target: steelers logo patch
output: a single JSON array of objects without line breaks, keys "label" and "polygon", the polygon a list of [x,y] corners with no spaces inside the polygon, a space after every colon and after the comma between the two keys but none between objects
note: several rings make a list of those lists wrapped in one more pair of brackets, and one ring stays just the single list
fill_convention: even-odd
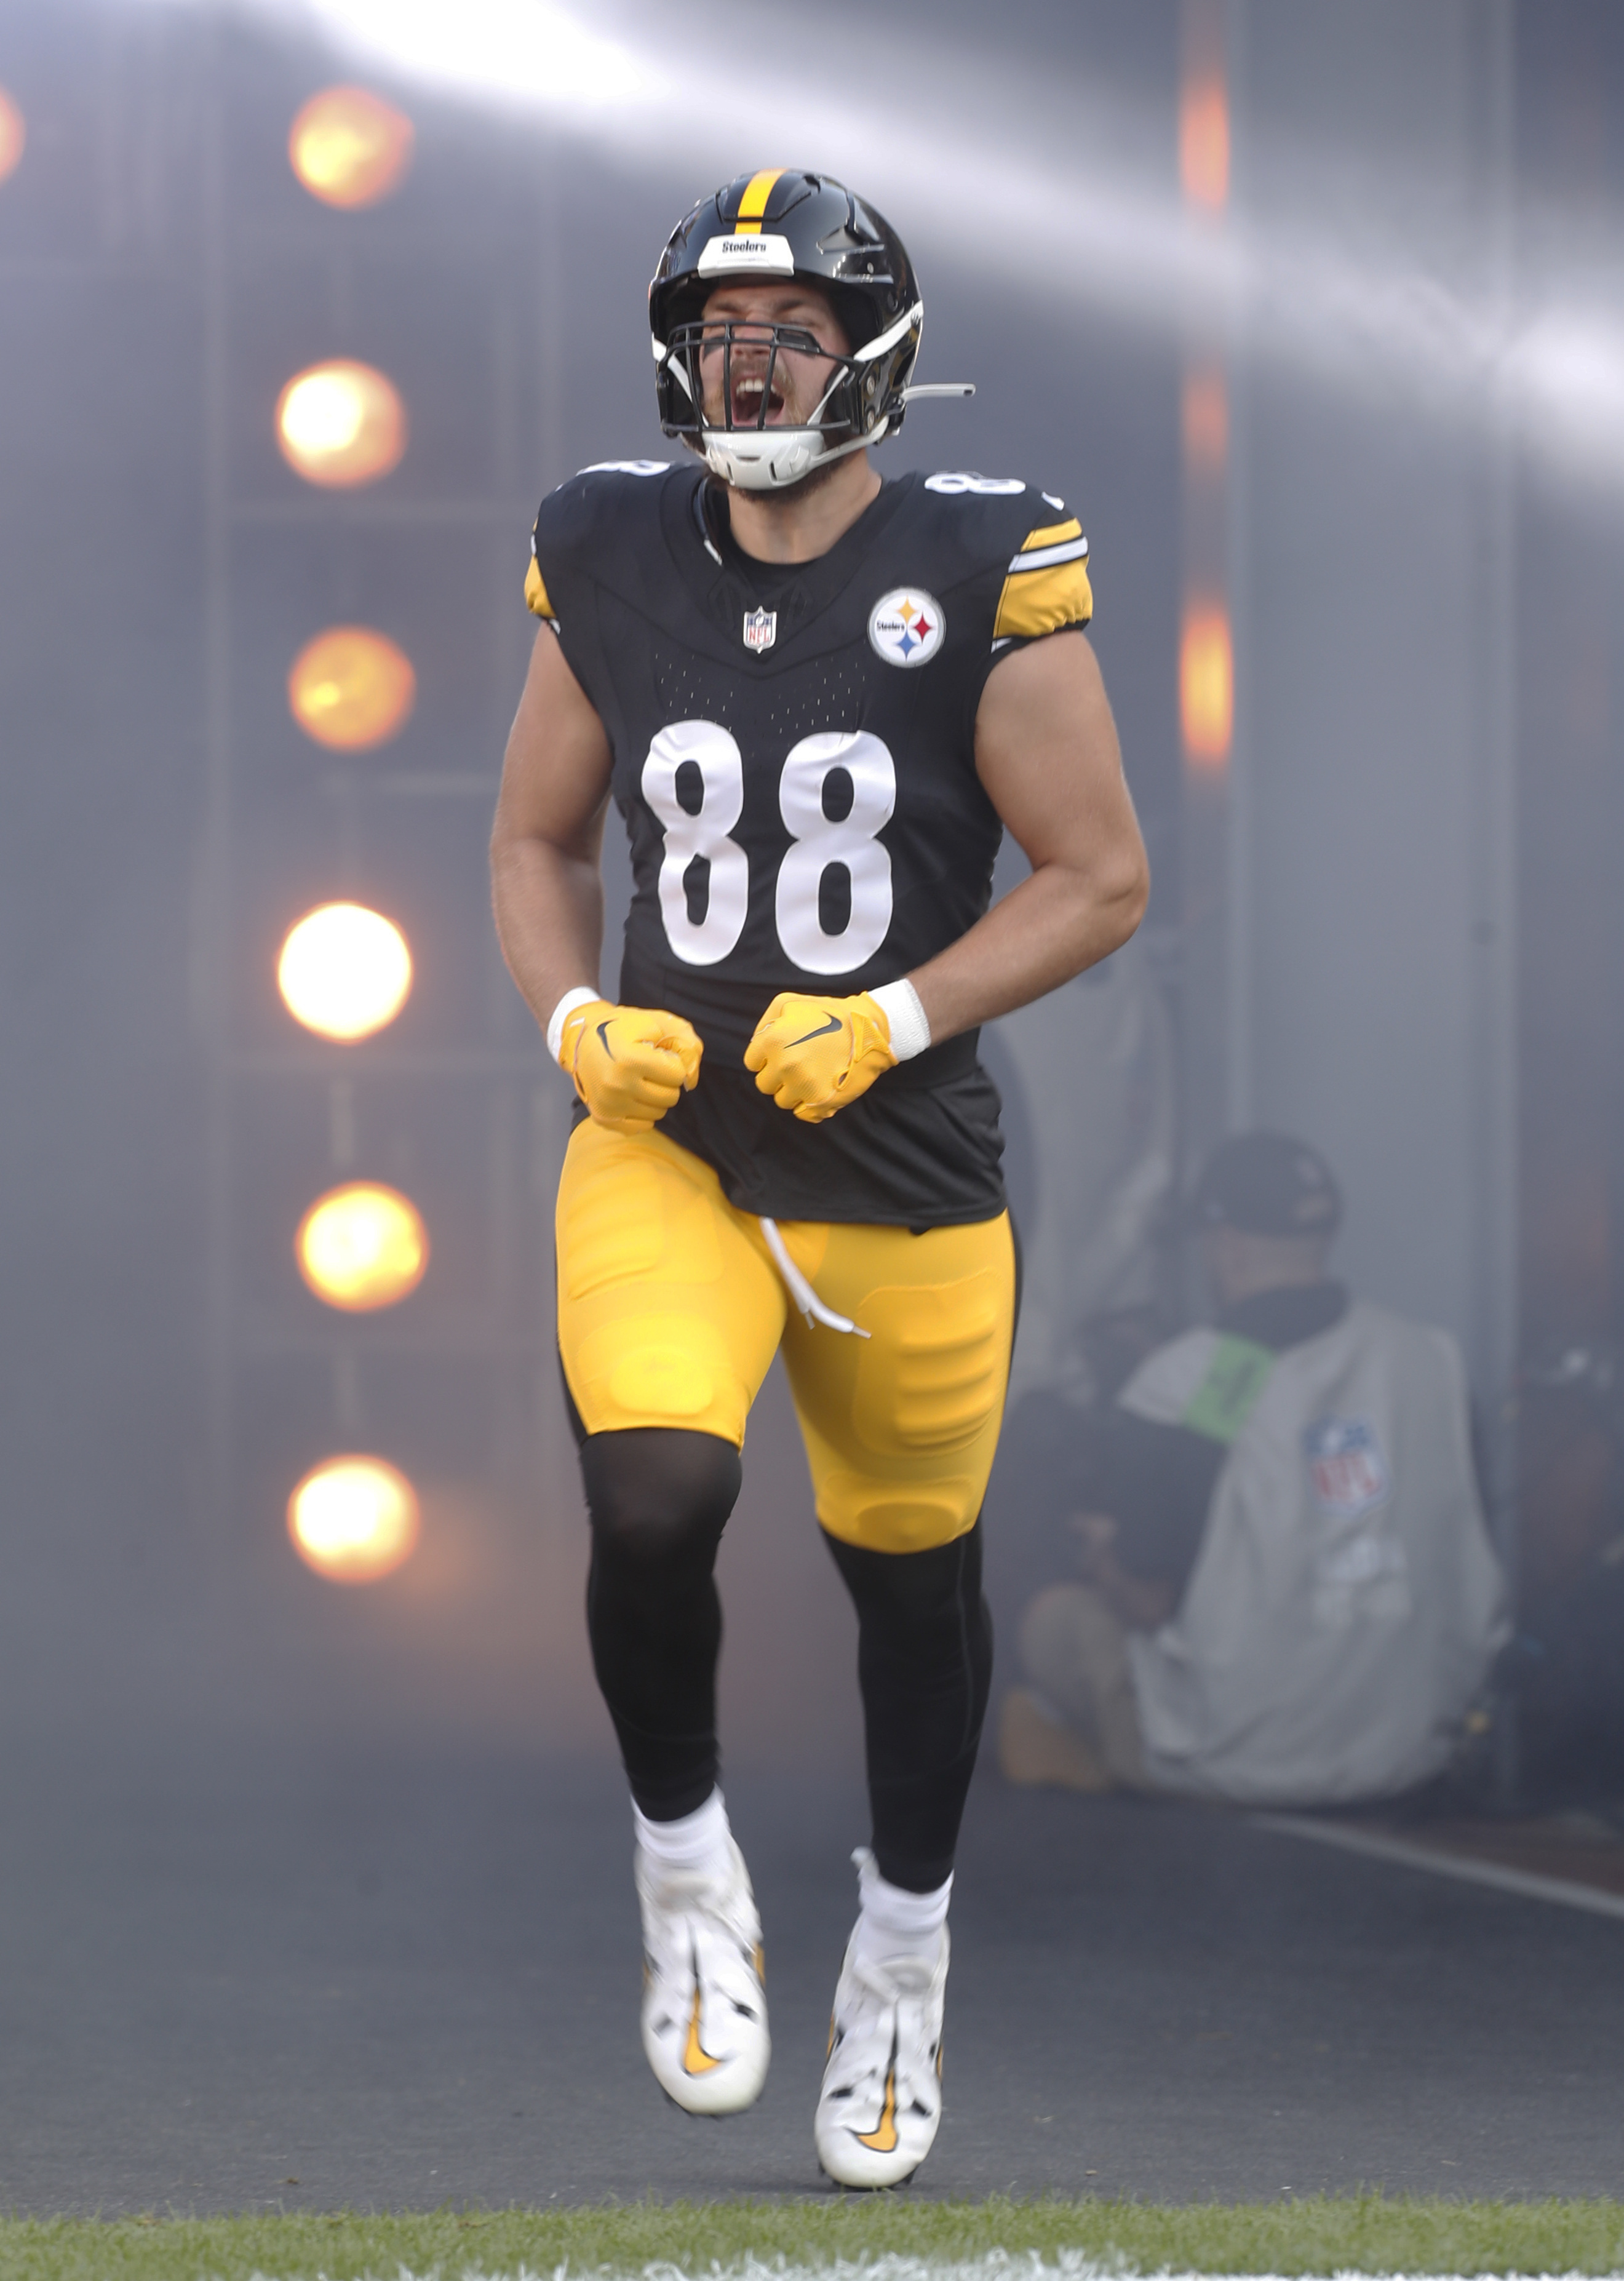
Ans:
[{"label": "steelers logo patch", "polygon": [[935,656],[945,637],[945,616],[937,600],[922,588],[901,588],[886,592],[873,607],[868,621],[868,638],[875,653],[887,663],[902,669],[921,666]]}]

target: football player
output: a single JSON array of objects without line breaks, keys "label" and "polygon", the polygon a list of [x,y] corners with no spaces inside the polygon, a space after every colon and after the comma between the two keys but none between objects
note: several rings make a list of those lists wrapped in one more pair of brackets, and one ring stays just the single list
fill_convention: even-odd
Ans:
[{"label": "football player", "polygon": [[[717,1784],[715,1551],[739,1490],[746,1413],[781,1348],[810,1461],[818,1523],[856,1606],[873,1828],[859,1862],[859,1913],[839,1975],[814,2137],[823,2169],[845,2185],[893,2185],[914,2171],[937,2132],[953,1855],[987,1700],[991,1659],[978,1518],[1001,1416],[1016,1304],[1016,1255],[1000,1172],[997,1094],[977,1060],[977,1025],[1047,993],[1120,945],[1143,913],[1148,870],[1093,649],[1086,537],[1063,501],[1020,480],[951,473],[883,482],[869,453],[905,416],[923,312],[907,251],[875,209],[824,175],[771,168],[734,180],[678,224],[649,296],[661,422],[684,455],[585,469],[543,502],[525,591],[542,624],[509,743],[493,845],[497,919],[507,962],[581,1102],[557,1199],[558,1328],[592,1524],[588,1632],[632,1791],[646,1961],[642,2041],[659,2084],[693,2114],[738,2112],[759,2093],[769,2056],[759,1918]],[[616,1002],[599,995],[601,832],[611,798],[629,831],[635,882]],[[992,865],[1005,828],[1030,857],[1032,876],[989,910]]]}]

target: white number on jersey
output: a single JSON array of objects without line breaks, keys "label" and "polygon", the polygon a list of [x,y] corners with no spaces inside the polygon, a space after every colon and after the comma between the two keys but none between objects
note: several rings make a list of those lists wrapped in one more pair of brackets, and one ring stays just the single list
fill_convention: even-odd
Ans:
[{"label": "white number on jersey", "polygon": [[[676,954],[691,965],[713,965],[731,953],[743,932],[748,907],[748,863],[745,850],[728,836],[742,814],[743,762],[737,742],[726,730],[707,721],[675,723],[657,732],[642,770],[641,787],[646,801],[665,827],[665,848],[659,878],[660,901],[669,941]],[[690,915],[688,873],[700,859],[709,867],[703,890],[704,916],[697,924]],[[677,796],[677,774],[687,767],[697,771],[700,797],[697,811],[691,811]]]},{"label": "white number on jersey", "polygon": [[[895,810],[895,772],[893,756],[879,738],[862,732],[820,732],[799,741],[786,757],[779,783],[779,813],[794,842],[783,859],[775,890],[775,917],[780,942],[789,960],[808,972],[829,975],[854,970],[878,952],[889,929],[893,907],[890,856],[876,836]],[[669,724],[654,738],[640,776],[643,797],[666,830],[658,886],[661,912],[670,948],[688,964],[712,965],[728,955],[742,935],[748,907],[748,857],[731,834],[743,809],[743,760],[732,735],[715,723],[693,721]],[[835,864],[845,868],[850,883],[849,912],[844,927],[831,933],[824,927],[820,900],[825,874]],[[828,779],[838,769],[853,785],[850,809],[837,822],[824,807]],[[705,885],[695,880],[695,901],[703,900],[705,916],[697,921],[691,915],[688,875],[700,859],[709,867]],[[697,809],[678,798],[678,775],[692,767],[684,788],[699,787]]]},{"label": "white number on jersey", "polygon": [[1017,479],[989,478],[972,472],[942,472],[928,476],[924,486],[926,490],[943,495],[957,495],[968,492],[979,495],[1013,496],[1022,493],[1025,487],[1023,481]]},{"label": "white number on jersey", "polygon": [[[876,836],[895,809],[895,770],[891,753],[882,741],[865,731],[852,734],[821,732],[800,740],[787,755],[778,788],[781,816],[795,843],[785,854],[777,883],[775,907],[778,939],[791,961],[807,971],[825,975],[850,971],[870,959],[884,941],[891,922],[893,901],[890,856]],[[850,877],[850,909],[846,926],[835,934],[824,932],[820,913],[820,892],[826,870],[842,864]],[[827,779],[837,768],[847,772],[854,790],[849,812],[839,822],[829,820],[824,804]]]}]

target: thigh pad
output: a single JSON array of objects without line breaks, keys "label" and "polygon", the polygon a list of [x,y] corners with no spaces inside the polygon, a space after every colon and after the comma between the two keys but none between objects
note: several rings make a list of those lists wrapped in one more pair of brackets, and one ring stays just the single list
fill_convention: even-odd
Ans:
[{"label": "thigh pad", "polygon": [[792,1250],[822,1254],[801,1261],[822,1297],[870,1334],[862,1341],[790,1319],[784,1337],[786,1363],[811,1465],[819,1521],[833,1536],[880,1551],[913,1551],[948,1542],[972,1527],[981,1507],[1001,1420],[1014,1323],[1014,1253],[1007,1214],[995,1220],[912,1234],[901,1229],[847,1226],[783,1231]]},{"label": "thigh pad", "polygon": [[588,1120],[572,1134],[559,1190],[556,1221],[559,1341],[568,1385],[588,1433],[669,1426],[718,1435],[741,1446],[747,1411],[782,1335],[785,1296],[754,1221],[728,1203],[710,1167],[655,1132],[616,1135]]}]

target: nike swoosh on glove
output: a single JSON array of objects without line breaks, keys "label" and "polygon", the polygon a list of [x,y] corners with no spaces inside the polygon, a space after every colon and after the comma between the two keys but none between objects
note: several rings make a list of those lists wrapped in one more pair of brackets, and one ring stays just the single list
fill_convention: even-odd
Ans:
[{"label": "nike swoosh on glove", "polygon": [[575,1008],[564,1022],[558,1057],[594,1121],[614,1131],[630,1134],[646,1131],[674,1105],[683,1090],[692,1090],[697,1083],[703,1048],[701,1040],[687,1021],[663,1010],[623,1007],[599,1001]]},{"label": "nike swoosh on glove", "polygon": [[756,1086],[801,1121],[820,1123],[865,1092],[877,1078],[897,1063],[886,1013],[869,994],[847,997],[824,997],[783,993],[774,999],[759,1023],[744,1056],[745,1065],[756,1074]]}]

